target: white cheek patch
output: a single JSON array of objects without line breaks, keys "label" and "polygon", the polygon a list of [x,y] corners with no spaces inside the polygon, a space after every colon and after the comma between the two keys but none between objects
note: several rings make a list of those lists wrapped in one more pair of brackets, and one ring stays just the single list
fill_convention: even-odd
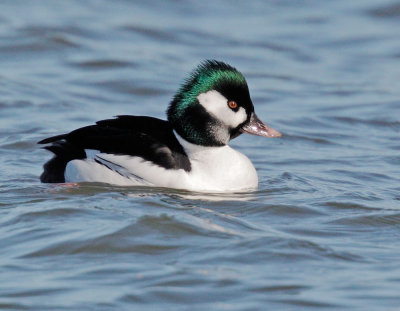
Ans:
[{"label": "white cheek patch", "polygon": [[197,98],[200,104],[212,115],[217,119],[227,126],[232,128],[236,128],[240,124],[246,121],[247,117],[245,109],[241,106],[237,112],[236,112],[229,108],[227,104],[229,100],[222,95],[222,94],[215,90],[212,90],[205,93],[199,94]]}]

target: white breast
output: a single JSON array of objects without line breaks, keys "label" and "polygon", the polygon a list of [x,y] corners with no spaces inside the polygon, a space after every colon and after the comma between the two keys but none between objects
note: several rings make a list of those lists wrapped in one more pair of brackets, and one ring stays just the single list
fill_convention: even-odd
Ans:
[{"label": "white breast", "polygon": [[192,144],[182,139],[179,135],[175,133],[177,138],[184,148],[190,160],[192,169],[188,174],[192,189],[190,190],[215,191],[233,191],[250,189],[254,189],[258,187],[258,177],[255,169],[251,162],[246,156],[231,148],[227,145],[222,147],[205,147]]}]

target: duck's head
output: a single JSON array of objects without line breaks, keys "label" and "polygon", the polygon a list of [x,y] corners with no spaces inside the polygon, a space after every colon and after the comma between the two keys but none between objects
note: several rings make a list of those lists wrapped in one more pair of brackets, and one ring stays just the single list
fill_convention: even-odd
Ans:
[{"label": "duck's head", "polygon": [[244,77],[239,71],[227,64],[213,60],[209,60],[200,64],[191,74],[175,95],[167,111],[168,120],[179,135],[186,140],[194,144],[206,146],[224,146],[232,139],[243,133],[247,133],[267,137],[281,137],[280,133],[268,126],[259,119],[255,113],[253,104],[251,100],[247,83]]}]

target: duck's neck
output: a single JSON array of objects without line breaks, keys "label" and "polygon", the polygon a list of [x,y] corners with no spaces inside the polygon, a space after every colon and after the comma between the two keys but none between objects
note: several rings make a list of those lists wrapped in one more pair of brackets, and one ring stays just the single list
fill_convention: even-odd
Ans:
[{"label": "duck's neck", "polygon": [[175,131],[174,132],[174,133],[179,143],[181,144],[185,151],[188,155],[189,156],[197,154],[206,153],[222,150],[224,148],[229,147],[228,145],[216,146],[205,146],[194,144],[189,142],[183,138]]}]

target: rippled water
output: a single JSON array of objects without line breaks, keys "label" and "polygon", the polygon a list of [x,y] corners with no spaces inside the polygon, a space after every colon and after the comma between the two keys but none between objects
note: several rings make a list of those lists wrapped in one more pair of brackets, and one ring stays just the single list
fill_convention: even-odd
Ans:
[{"label": "rippled water", "polygon": [[[4,1],[0,4],[0,309],[17,310],[305,310],[317,309],[400,310],[400,4],[394,1],[257,1],[236,3],[231,1],[151,1],[135,3],[131,1]],[[99,184],[63,185],[40,184],[41,165],[51,156],[35,144],[38,140],[120,114],[150,115],[163,118],[168,103],[182,79],[201,59],[215,58],[235,65],[247,78],[258,115],[284,134],[284,138],[271,140],[242,135],[231,144],[252,159],[259,173],[260,186],[257,192],[219,196],[150,188],[122,188]]]}]

